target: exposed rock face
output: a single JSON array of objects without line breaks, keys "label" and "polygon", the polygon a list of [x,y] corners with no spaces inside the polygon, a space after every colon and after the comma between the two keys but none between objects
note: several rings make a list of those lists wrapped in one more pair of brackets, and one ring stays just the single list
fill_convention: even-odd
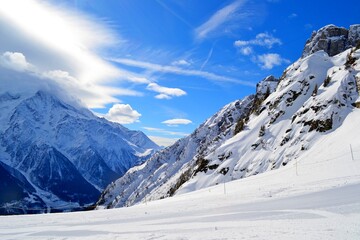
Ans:
[{"label": "exposed rock face", "polygon": [[348,40],[348,44],[352,46],[357,46],[355,45],[359,44],[360,40],[360,24],[355,24],[357,25],[351,25],[349,31]]},{"label": "exposed rock face", "polygon": [[269,76],[268,76],[256,85],[256,92],[259,94],[266,94],[266,92],[273,92],[275,91],[279,81],[280,80],[276,78],[272,75],[271,75]]},{"label": "exposed rock face", "polygon": [[351,47],[355,47],[360,39],[360,25],[359,24],[355,25],[351,25],[349,30],[342,27],[338,27],[334,25],[328,25],[324,27],[317,31],[314,31],[311,37],[307,41],[303,51],[302,57],[305,57],[320,50],[324,50],[329,56],[333,56],[338,54]]}]

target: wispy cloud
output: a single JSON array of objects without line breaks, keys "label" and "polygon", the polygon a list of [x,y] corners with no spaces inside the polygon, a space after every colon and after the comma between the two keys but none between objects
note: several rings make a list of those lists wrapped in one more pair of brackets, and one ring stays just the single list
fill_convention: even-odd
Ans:
[{"label": "wispy cloud", "polygon": [[156,0],[156,2],[164,8],[164,9],[175,17],[186,25],[191,28],[193,28],[192,24],[177,13],[160,0]]},{"label": "wispy cloud", "polygon": [[270,34],[265,32],[266,33],[260,33],[256,35],[255,39],[247,40],[238,40],[234,42],[234,46],[242,49],[251,46],[261,46],[270,49],[275,45],[281,45],[282,43],[280,39],[275,37]]},{"label": "wispy cloud", "polygon": [[167,120],[162,122],[162,123],[172,127],[175,127],[179,125],[187,125],[192,123],[192,121],[188,119],[171,119]]},{"label": "wispy cloud", "polygon": [[[72,99],[73,100],[78,99],[89,108],[103,108],[107,103],[119,102],[119,100],[112,96],[141,96],[142,93],[128,89],[112,87],[90,82],[84,82],[71,75],[69,72],[57,69],[42,71],[41,68],[27,61],[26,57],[23,53],[15,52],[6,52],[0,55],[0,73],[2,76],[0,87],[1,90],[19,92],[33,92],[39,90],[51,90],[64,100]],[[6,68],[14,72],[11,74],[18,77],[6,77],[3,74]],[[31,77],[31,82],[28,78]]]},{"label": "wispy cloud", "polygon": [[115,122],[122,124],[128,124],[136,122],[138,122],[141,115],[138,111],[134,110],[129,104],[115,104],[109,109],[108,113],[103,116],[104,117],[109,120]]},{"label": "wispy cloud", "polygon": [[270,54],[265,54],[257,56],[255,60],[256,61],[258,62],[262,69],[271,69],[276,66],[282,65],[283,63],[287,64],[291,62],[287,59],[282,58],[279,54],[273,53],[268,53]]},{"label": "wispy cloud", "polygon": [[181,89],[177,88],[170,88],[161,86],[156,83],[150,83],[149,85],[148,83],[147,89],[155,92],[160,93],[154,97],[158,99],[170,99],[173,97],[179,97],[187,94],[186,92]]},{"label": "wispy cloud", "polygon": [[203,63],[200,69],[202,71],[209,61],[212,56],[215,44],[214,43],[212,47],[211,47],[206,59]]},{"label": "wispy cloud", "polygon": [[180,60],[173,61],[171,64],[171,65],[178,66],[190,66],[191,64],[190,62],[184,59],[180,59]]},{"label": "wispy cloud", "polygon": [[229,21],[233,19],[236,14],[247,1],[245,0],[237,0],[232,3],[222,8],[217,11],[205,22],[201,25],[195,29],[195,36],[197,40],[201,40],[207,37],[211,33],[218,30],[219,28]]},{"label": "wispy cloud", "polygon": [[188,133],[172,131],[165,130],[165,129],[149,127],[143,127],[143,129],[144,129],[151,132],[159,133],[167,135],[176,136],[182,137],[190,135]]},{"label": "wispy cloud", "polygon": [[210,80],[222,82],[226,82],[243,85],[248,86],[254,86],[254,83],[237,79],[230,77],[218,75],[210,72],[196,70],[186,69],[181,68],[176,66],[162,65],[146,62],[129,59],[121,58],[117,58],[115,59],[110,59],[113,61],[124,65],[136,67],[162,73],[168,73],[180,75],[191,76],[195,76]]}]

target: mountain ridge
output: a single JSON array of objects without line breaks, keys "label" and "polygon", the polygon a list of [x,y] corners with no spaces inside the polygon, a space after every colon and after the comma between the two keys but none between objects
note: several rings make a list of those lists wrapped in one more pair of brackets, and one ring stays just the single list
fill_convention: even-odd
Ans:
[{"label": "mountain ridge", "polygon": [[1,202],[7,206],[3,212],[8,213],[26,212],[27,208],[33,208],[35,198],[39,200],[37,204],[38,212],[45,212],[47,208],[56,209],[60,206],[66,206],[63,210],[75,209],[80,206],[93,204],[97,199],[103,189],[110,183],[122,175],[130,168],[141,163],[159,147],[142,133],[138,131],[131,131],[119,124],[113,123],[98,117],[85,108],[75,107],[64,102],[54,95],[41,89],[32,94],[24,96],[7,92],[0,95],[0,108],[3,114],[0,118],[1,125],[0,130],[1,162],[7,166],[4,170],[16,179],[25,179],[32,187],[31,191],[25,190],[29,193],[29,197],[15,199],[10,202]]},{"label": "mountain ridge", "polygon": [[[333,54],[333,48],[322,49],[306,56],[308,49],[304,48],[303,56],[286,69],[274,88],[262,87],[266,85],[266,78],[258,84],[257,93],[244,99],[251,98],[248,108],[236,109],[233,113],[235,117],[226,129],[231,129],[231,133],[217,144],[202,145],[205,149],[201,150],[200,143],[197,149],[181,145],[184,141],[191,142],[206,142],[207,137],[199,138],[194,137],[200,132],[202,136],[211,135],[211,129],[202,129],[210,120],[206,121],[188,137],[179,141],[172,146],[158,153],[141,166],[131,169],[121,178],[107,187],[97,204],[99,208],[110,208],[134,205],[139,202],[159,199],[170,196],[200,189],[236,179],[247,177],[284,166],[295,160],[315,144],[320,134],[328,134],[340,126],[344,119],[354,108],[359,97],[357,82],[360,78],[359,69],[359,39],[354,39],[357,46],[352,46],[346,50],[338,49],[337,55],[328,56]],[[223,116],[230,121],[230,116],[226,116],[221,110],[210,119]],[[323,28],[317,32],[330,31],[334,26],[330,25]],[[321,39],[313,36],[309,40],[313,43]],[[186,160],[180,157],[186,154],[190,157]],[[175,167],[177,171],[169,170],[178,164],[182,166]],[[356,25],[352,25],[352,29],[360,29]],[[215,128],[221,137],[220,128]],[[241,100],[226,105],[230,106]]]}]

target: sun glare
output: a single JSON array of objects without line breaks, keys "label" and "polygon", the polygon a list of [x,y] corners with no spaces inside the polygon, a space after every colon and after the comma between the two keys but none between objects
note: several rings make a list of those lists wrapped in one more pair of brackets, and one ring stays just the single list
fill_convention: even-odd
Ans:
[{"label": "sun glare", "polygon": [[75,74],[77,79],[83,82],[94,82],[103,81],[107,78],[113,78],[119,75],[119,72],[112,66],[100,58],[96,53],[97,49],[116,43],[116,38],[109,29],[97,23],[89,17],[78,12],[60,9],[43,2],[29,0],[25,1],[17,0],[3,2],[0,11],[2,15],[17,26],[20,30],[33,38],[45,46],[69,56],[78,63],[78,68]]}]

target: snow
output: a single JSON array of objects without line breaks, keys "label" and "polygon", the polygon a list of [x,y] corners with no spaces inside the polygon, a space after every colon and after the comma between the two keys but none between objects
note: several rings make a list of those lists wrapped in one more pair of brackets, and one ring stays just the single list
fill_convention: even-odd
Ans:
[{"label": "snow", "polygon": [[[54,93],[45,91],[22,93],[13,93],[6,88],[0,90],[0,163],[6,164],[8,168],[18,172],[17,177],[21,175],[34,189],[33,194],[38,195],[47,206],[54,207],[64,206],[68,205],[68,209],[74,206],[85,205],[75,195],[83,190],[85,195],[92,195],[91,200],[85,203],[94,203],[103,189],[112,181],[121,176],[131,167],[142,163],[154,153],[159,147],[140,131],[132,131],[118,124],[97,117],[88,110],[82,107],[70,105],[65,101],[60,100]],[[76,176],[78,180],[75,185],[83,184],[76,191],[70,190],[72,186],[68,184],[66,189],[56,192],[57,186]],[[15,199],[17,205],[13,209],[26,207],[33,208],[26,205],[28,201],[22,201]],[[64,193],[68,198],[60,194]],[[89,189],[83,188],[88,185]]]},{"label": "snow", "polygon": [[[360,233],[360,142],[355,142],[353,146],[355,159],[351,158],[348,143],[358,135],[360,130],[353,131],[360,113],[356,111],[349,115],[346,121],[348,127],[335,130],[331,137],[325,137],[320,141],[318,150],[328,145],[328,151],[314,150],[296,163],[290,164],[280,169],[243,179],[234,181],[189,193],[177,195],[172,198],[143,203],[131,207],[87,212],[10,216],[0,216],[0,239],[7,239],[270,239],[360,239]],[[344,137],[344,133],[349,137],[342,144],[334,146],[334,139]]]},{"label": "snow", "polygon": [[[360,110],[351,105],[360,98],[355,83],[360,73],[360,59],[350,67],[345,64],[350,49],[330,58],[323,50],[300,59],[289,67],[276,89],[262,104],[263,111],[249,117],[245,129],[234,136],[233,131],[238,118],[245,117],[254,96],[227,105],[202,125],[190,136],[159,152],[143,165],[132,168],[120,179],[108,186],[99,210],[86,212],[13,216],[0,216],[0,239],[270,239],[360,239],[360,149],[359,134]],[[209,170],[196,172],[183,182],[173,197],[160,200],[154,200],[169,195],[169,190],[189,170],[196,170],[196,159],[202,155],[208,162]],[[331,129],[312,129],[314,121],[323,121],[331,119]],[[133,205],[132,207],[105,210],[100,208]],[[267,83],[259,84],[259,89],[268,89]],[[323,82],[328,76],[332,78],[328,85]],[[359,50],[351,54],[358,59]],[[314,86],[318,87],[317,94],[313,94]],[[217,163],[218,169],[209,169]],[[227,173],[221,173],[220,169],[227,169]],[[258,133],[264,127],[263,134]]]},{"label": "snow", "polygon": [[[345,66],[348,54],[353,50],[349,49],[331,58],[325,51],[320,51],[300,59],[288,67],[280,81],[270,81],[273,77],[267,78],[258,84],[258,91],[265,92],[268,87],[271,93],[261,104],[259,113],[251,114],[243,130],[234,135],[235,126],[239,119],[246,119],[256,97],[252,96],[230,103],[207,120],[188,137],[180,140],[172,146],[156,154],[148,161],[141,166],[130,169],[125,175],[107,188],[98,204],[109,208],[127,206],[148,200],[153,200],[193,191],[231,181],[252,176],[283,167],[305,158],[314,149],[319,149],[319,145],[325,136],[332,136],[339,128],[343,128],[348,123],[344,122],[352,111],[360,111],[353,108],[353,103],[360,97],[356,89],[355,78],[359,72],[360,61],[358,58],[355,64],[349,68]],[[348,138],[346,134],[341,138],[334,139],[332,145],[341,144],[342,138]],[[200,167],[202,158],[205,166],[202,170],[197,171]],[[329,84],[323,83],[329,76],[331,79]],[[358,56],[359,50],[353,53],[354,58]],[[317,94],[313,94],[316,85],[318,89]],[[264,133],[260,136],[259,132],[263,127]],[[354,122],[359,122],[360,118],[356,118]],[[328,149],[326,145],[321,149]]]},{"label": "snow", "polygon": [[[252,94],[242,100],[238,100],[225,106],[218,112],[208,119],[202,124],[189,136],[178,141],[173,145],[158,152],[142,165],[133,167],[122,177],[106,188],[99,201],[101,205],[109,205],[116,207],[132,205],[145,197],[149,193],[156,192],[149,198],[158,199],[162,196],[166,196],[169,190],[182,174],[192,167],[191,164],[196,161],[197,157],[207,151],[211,151],[221,144],[225,140],[233,136],[236,120],[248,112],[254,98]],[[163,189],[158,187],[163,185]]]},{"label": "snow", "polygon": [[[335,130],[331,133],[320,137],[316,148],[312,148],[300,158],[279,169],[242,179],[229,182],[187,193],[178,194],[171,198],[143,203],[131,207],[96,211],[52,214],[0,216],[0,239],[150,239],[266,239],[270,240],[293,239],[360,239],[360,142],[356,141],[360,133],[359,123],[360,111],[355,108],[345,119],[342,127]],[[354,156],[352,159],[351,148]]]},{"label": "snow", "polygon": [[[330,58],[324,51],[320,51],[296,62],[287,69],[287,76],[279,85],[276,91],[264,101],[265,108],[260,115],[252,115],[244,130],[226,141],[214,151],[203,157],[209,161],[209,165],[218,164],[217,169],[199,173],[180,187],[177,194],[187,192],[240,178],[247,177],[282,167],[290,162],[299,161],[309,155],[312,149],[319,149],[319,145],[325,136],[332,137],[338,128],[345,128],[352,123],[344,122],[351,111],[358,112],[351,104],[357,99],[358,95],[354,86],[355,82],[354,76],[358,70],[349,71],[343,67],[349,50]],[[328,120],[332,119],[332,128],[327,130],[323,133],[317,130],[310,130],[307,122]],[[334,138],[332,144],[341,144],[342,138],[348,138],[347,134],[340,138]],[[325,87],[323,83],[326,76],[331,76],[331,83]],[[320,86],[316,96],[311,96],[315,85]],[[263,136],[259,136],[259,131],[262,126],[265,130]],[[218,158],[223,155],[230,156],[223,161]],[[221,174],[220,169],[227,169],[227,174]],[[360,116],[353,120],[359,123]],[[321,149],[329,149],[326,145]],[[271,105],[278,105],[273,109]],[[298,96],[293,98],[295,92]],[[279,116],[273,121],[274,116]]]}]

